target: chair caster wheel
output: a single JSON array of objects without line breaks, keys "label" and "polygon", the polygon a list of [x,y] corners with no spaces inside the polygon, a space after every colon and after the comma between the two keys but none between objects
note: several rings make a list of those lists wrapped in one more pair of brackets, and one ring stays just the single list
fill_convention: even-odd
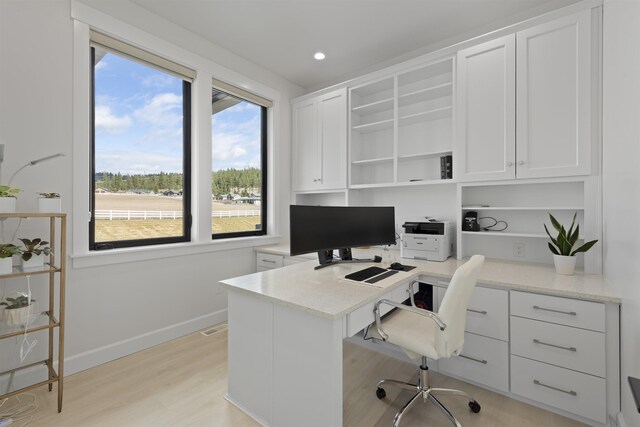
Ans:
[{"label": "chair caster wheel", "polygon": [[468,405],[470,409],[473,413],[479,413],[481,409],[481,406],[475,401],[470,401]]},{"label": "chair caster wheel", "polygon": [[376,393],[377,398],[380,399],[384,399],[386,396],[386,391],[382,388],[377,388]]}]

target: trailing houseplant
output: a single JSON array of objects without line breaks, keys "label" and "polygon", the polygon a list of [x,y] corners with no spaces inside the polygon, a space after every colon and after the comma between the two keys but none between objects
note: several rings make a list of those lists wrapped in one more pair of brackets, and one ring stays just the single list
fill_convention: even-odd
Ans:
[{"label": "trailing houseplant", "polygon": [[38,211],[41,213],[61,213],[61,194],[54,192],[38,192]]},{"label": "trailing houseplant", "polygon": [[51,250],[47,245],[50,243],[39,238],[36,238],[32,240],[24,238],[19,239],[22,243],[24,248],[20,248],[21,253],[22,265],[23,269],[42,267],[44,263],[44,258],[40,255],[50,255]]},{"label": "trailing houseplant", "polygon": [[3,323],[9,326],[21,326],[28,322],[29,317],[33,312],[33,304],[36,300],[28,298],[30,297],[23,293],[18,293],[17,297],[6,297],[4,301],[0,302],[0,306],[6,307],[3,313]]},{"label": "trailing houseplant", "polygon": [[13,188],[9,186],[0,185],[0,212],[5,213],[15,213],[16,199],[17,195],[21,190],[17,188]]},{"label": "trailing houseplant", "polygon": [[549,214],[552,226],[557,231],[558,235],[554,238],[549,231],[546,224],[544,224],[545,230],[551,241],[548,246],[554,257],[554,264],[558,273],[572,275],[575,269],[576,253],[586,252],[598,242],[598,240],[594,240],[587,242],[575,249],[573,249],[579,238],[579,224],[576,224],[576,219],[577,213],[574,213],[573,219],[568,231],[553,215]]},{"label": "trailing houseplant", "polygon": [[21,253],[19,248],[12,244],[0,243],[0,274],[11,274],[12,270],[12,259],[13,255],[17,255]]}]

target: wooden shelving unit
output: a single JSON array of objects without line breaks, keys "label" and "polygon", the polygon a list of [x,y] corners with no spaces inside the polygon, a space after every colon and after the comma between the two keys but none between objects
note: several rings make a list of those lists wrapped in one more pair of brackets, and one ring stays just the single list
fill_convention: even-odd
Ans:
[{"label": "wooden shelving unit", "polygon": [[[53,391],[53,384],[58,382],[58,412],[62,411],[63,391],[64,356],[65,279],[66,263],[66,214],[60,213],[18,213],[12,214],[0,213],[0,218],[15,218],[19,219],[32,218],[49,219],[49,239],[51,251],[48,261],[42,269],[34,269],[24,270],[20,267],[13,267],[12,274],[0,275],[0,279],[10,279],[38,275],[49,275],[49,300],[48,309],[35,316],[34,320],[29,323],[26,333],[48,330],[48,355],[47,359],[42,360],[2,372],[0,372],[0,377],[40,366],[47,367],[47,379],[0,396],[0,400],[28,391],[41,386],[48,385],[49,391]],[[18,328],[0,327],[0,340],[25,334],[25,328]],[[54,331],[57,327],[58,335],[57,370],[54,366]],[[59,302],[58,316],[56,319],[55,300],[56,276],[58,277]],[[59,238],[59,249],[56,243]]]}]

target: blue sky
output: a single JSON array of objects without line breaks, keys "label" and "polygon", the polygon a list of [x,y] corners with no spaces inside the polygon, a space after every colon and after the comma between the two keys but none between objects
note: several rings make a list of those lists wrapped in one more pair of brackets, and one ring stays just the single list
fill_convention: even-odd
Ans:
[{"label": "blue sky", "polygon": [[[126,174],[137,174],[182,171],[182,80],[108,52],[96,66],[95,92],[96,172],[119,172]],[[260,167],[260,108],[245,101],[214,115],[212,122],[212,160],[213,170],[231,168]]]}]

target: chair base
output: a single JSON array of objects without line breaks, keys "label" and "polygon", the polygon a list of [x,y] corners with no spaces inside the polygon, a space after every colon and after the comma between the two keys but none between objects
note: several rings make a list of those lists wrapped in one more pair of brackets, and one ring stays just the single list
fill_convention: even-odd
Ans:
[{"label": "chair base", "polygon": [[470,395],[465,392],[460,390],[440,388],[433,388],[429,386],[428,375],[428,369],[426,366],[426,358],[423,358],[423,362],[421,366],[417,384],[406,383],[394,380],[383,380],[378,383],[377,387],[376,394],[379,399],[386,397],[386,393],[382,385],[392,385],[407,390],[417,392],[400,410],[395,416],[393,422],[393,427],[398,427],[404,414],[418,401],[419,397],[422,397],[423,402],[430,401],[442,412],[446,415],[449,420],[457,427],[462,427],[460,423],[451,413],[434,395],[454,395],[464,397],[470,400],[468,404],[471,411],[475,413],[480,412],[481,407]]}]

